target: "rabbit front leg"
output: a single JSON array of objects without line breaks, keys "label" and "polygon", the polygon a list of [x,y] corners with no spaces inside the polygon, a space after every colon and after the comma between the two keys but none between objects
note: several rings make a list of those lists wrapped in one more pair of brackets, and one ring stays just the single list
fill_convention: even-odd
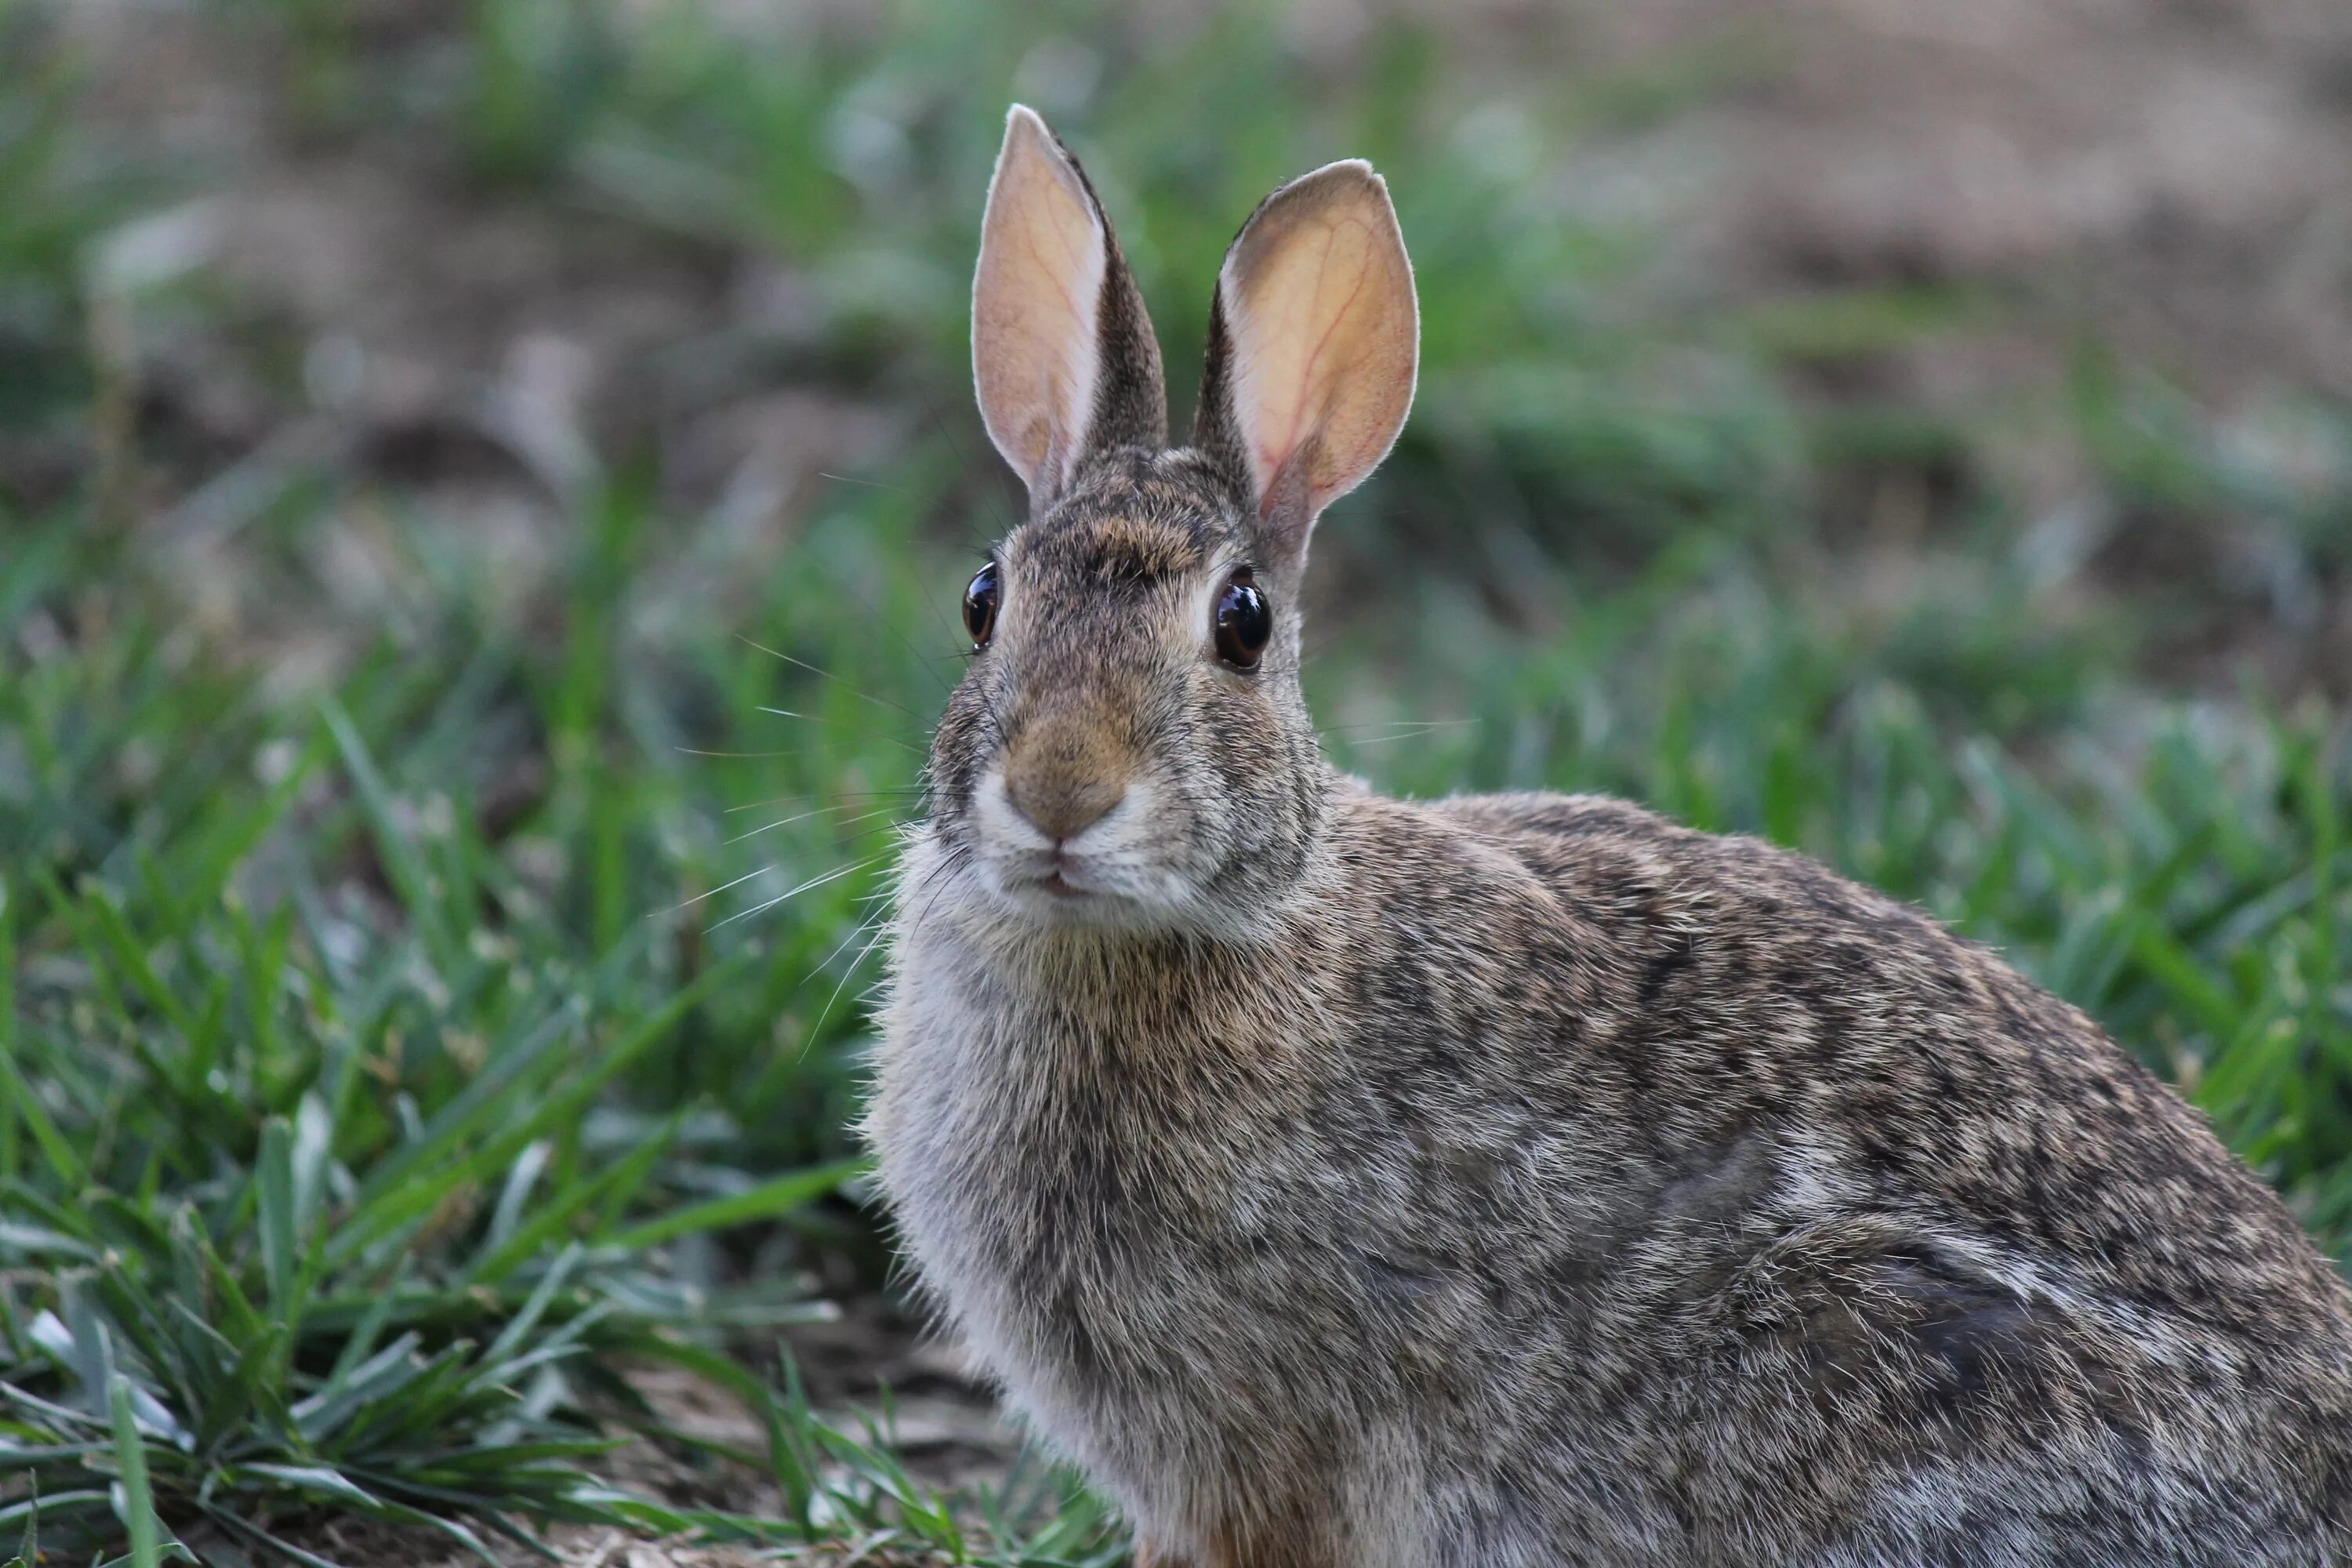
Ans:
[{"label": "rabbit front leg", "polygon": [[1192,1560],[1187,1555],[1165,1549],[1150,1541],[1140,1539],[1137,1542],[1134,1558],[1134,1568],[1195,1568]]}]

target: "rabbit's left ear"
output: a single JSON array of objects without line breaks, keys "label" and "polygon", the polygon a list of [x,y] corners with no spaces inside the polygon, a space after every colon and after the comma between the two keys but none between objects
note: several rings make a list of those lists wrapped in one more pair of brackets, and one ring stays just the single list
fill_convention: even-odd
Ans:
[{"label": "rabbit's left ear", "polygon": [[1418,318],[1412,271],[1385,184],[1366,162],[1353,160],[1330,164],[1280,188],[1263,202],[1230,247],[1218,280],[1193,444],[1220,458],[1254,503],[1261,533],[1272,552],[1297,557],[1322,508],[1357,486],[1384,458],[1402,428],[1412,402],[1417,367]]},{"label": "rabbit's left ear", "polygon": [[1033,516],[1050,510],[1087,457],[1114,447],[1138,446],[1157,451],[1167,440],[1166,400],[1159,348],[1141,300],[1092,189],[1076,163],[1037,114],[1014,105],[991,184],[973,293],[972,347],[978,402],[990,437],[1029,488]]}]

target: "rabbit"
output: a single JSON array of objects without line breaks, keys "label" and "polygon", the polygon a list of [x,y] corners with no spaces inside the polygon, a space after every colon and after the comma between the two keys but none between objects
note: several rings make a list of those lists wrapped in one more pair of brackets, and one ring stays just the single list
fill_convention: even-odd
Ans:
[{"label": "rabbit", "polygon": [[1698,834],[1614,799],[1528,794],[1416,802],[1383,798],[1325,762],[1299,690],[1299,584],[1316,518],[1385,457],[1412,402],[1419,340],[1414,283],[1385,184],[1364,162],[1338,162],[1275,190],[1238,232],[1216,278],[1201,398],[1189,445],[1171,446],[1159,351],[1139,295],[1087,176],[1039,117],[1015,106],[988,192],[972,308],[977,398],[990,438],[1028,488],[1029,510],[971,583],[963,606],[975,651],[930,748],[931,813],[905,837],[865,1131],[897,1235],[920,1289],[1033,1428],[1127,1512],[1146,1568],[1476,1568],[2352,1563],[2352,1296],[2284,1208],[2185,1103],[2080,1014],[1919,912],[1762,841]]}]

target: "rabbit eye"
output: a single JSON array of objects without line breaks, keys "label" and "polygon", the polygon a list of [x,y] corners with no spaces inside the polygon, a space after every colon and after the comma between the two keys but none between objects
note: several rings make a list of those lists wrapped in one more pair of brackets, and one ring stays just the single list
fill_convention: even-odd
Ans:
[{"label": "rabbit eye", "polygon": [[1214,638],[1219,657],[1236,668],[1248,669],[1256,667],[1274,629],[1270,605],[1264,593],[1254,583],[1254,570],[1245,566],[1235,570],[1218,599],[1213,618]]},{"label": "rabbit eye", "polygon": [[965,624],[976,647],[984,647],[989,641],[996,616],[999,595],[999,575],[996,564],[991,561],[973,576],[967,587],[963,601],[963,614]]}]

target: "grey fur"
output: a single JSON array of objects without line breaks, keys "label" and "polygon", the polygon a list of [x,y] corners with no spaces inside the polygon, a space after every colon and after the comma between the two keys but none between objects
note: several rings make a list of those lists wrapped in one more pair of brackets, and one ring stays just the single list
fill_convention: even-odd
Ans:
[{"label": "grey fur", "polygon": [[[1003,542],[1001,627],[951,700],[932,751],[935,813],[907,844],[869,1136],[916,1275],[1031,1422],[1129,1510],[1150,1562],[1202,1568],[1530,1568],[1538,1566],[2352,1564],[2352,1297],[2279,1204],[2187,1107],[2078,1013],[1916,911],[1763,843],[1690,833],[1626,804],[1535,795],[1414,804],[1381,798],[1324,763],[1298,692],[1296,581],[1262,565],[1278,629],[1255,674],[1218,664],[1201,612],[1226,571],[1263,546],[1225,457],[1113,444],[1092,455],[1057,504]],[[1035,846],[1007,826],[995,780],[1046,725],[1100,737],[1047,760],[1066,773],[1118,768],[1136,807],[1104,817],[1087,897],[1040,892]]]}]

